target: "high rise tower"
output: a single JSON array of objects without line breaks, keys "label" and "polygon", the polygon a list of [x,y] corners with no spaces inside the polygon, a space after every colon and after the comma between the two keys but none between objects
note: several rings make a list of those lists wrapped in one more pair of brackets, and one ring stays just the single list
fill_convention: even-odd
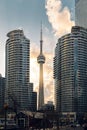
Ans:
[{"label": "high rise tower", "polygon": [[59,39],[57,45],[56,43],[54,62],[54,70],[55,96],[55,102],[56,110],[60,112],[74,112],[78,113],[87,112],[87,88],[87,58],[86,60],[87,54],[87,29],[77,26],[73,26],[75,27],[72,27],[71,33],[65,35],[60,38]]},{"label": "high rise tower", "polygon": [[21,30],[17,29],[19,30],[14,30],[10,32],[7,34],[8,38],[6,42],[6,95],[5,93],[6,99],[7,101],[4,102],[8,102],[9,106],[13,107],[14,103],[14,101],[15,101],[20,111],[21,110],[27,110],[29,107],[28,93],[29,93],[28,91],[30,75],[30,40],[28,40],[25,36],[23,32],[23,30]]},{"label": "high rise tower", "polygon": [[44,93],[43,80],[43,65],[45,62],[45,58],[43,54],[42,49],[43,45],[42,47],[43,43],[42,36],[42,27],[41,25],[41,29],[40,40],[40,53],[38,57],[37,56],[37,61],[40,65],[40,69],[39,82],[39,91],[38,104],[38,109],[40,109],[44,103]]}]

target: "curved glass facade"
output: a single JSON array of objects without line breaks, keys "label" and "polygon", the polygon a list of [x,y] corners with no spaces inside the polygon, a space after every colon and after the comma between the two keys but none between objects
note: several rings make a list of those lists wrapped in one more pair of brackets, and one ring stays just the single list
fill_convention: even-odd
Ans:
[{"label": "curved glass facade", "polygon": [[23,31],[24,30],[14,30],[12,31],[7,34],[8,38],[6,42],[6,99],[4,100],[8,100],[9,105],[11,106],[12,104],[11,100],[15,100],[16,104],[18,104],[18,106],[20,109],[21,110],[28,109],[28,92],[30,73],[30,69],[29,71],[30,65],[30,41],[24,36]]},{"label": "curved glass facade", "polygon": [[54,62],[54,72],[55,90],[55,102],[56,110],[62,112],[87,112],[87,88],[86,90],[87,86],[87,50],[87,30],[83,28],[78,26],[73,26],[75,27],[72,27],[71,33],[63,36],[59,39],[57,45],[56,43]]}]

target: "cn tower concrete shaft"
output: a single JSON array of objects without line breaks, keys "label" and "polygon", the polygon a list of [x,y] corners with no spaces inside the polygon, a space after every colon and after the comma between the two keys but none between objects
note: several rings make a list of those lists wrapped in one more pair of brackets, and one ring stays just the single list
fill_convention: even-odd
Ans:
[{"label": "cn tower concrete shaft", "polygon": [[44,92],[43,79],[43,64],[40,64],[40,70],[39,83],[39,94],[38,105],[38,109],[40,109],[44,103]]}]

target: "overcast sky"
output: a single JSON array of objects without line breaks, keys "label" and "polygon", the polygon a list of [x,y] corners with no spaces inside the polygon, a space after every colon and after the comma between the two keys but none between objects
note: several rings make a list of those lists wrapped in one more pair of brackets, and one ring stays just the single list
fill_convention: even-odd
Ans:
[{"label": "overcast sky", "polygon": [[31,43],[30,47],[31,53],[31,58],[30,63],[31,61],[31,65],[30,72],[31,70],[30,78],[32,83],[33,81],[34,85],[34,90],[37,91],[38,91],[39,76],[39,66],[37,63],[37,56],[39,55],[40,33],[40,24],[42,20],[43,28],[43,48],[44,54],[46,58],[46,62],[44,65],[44,74],[45,102],[49,101],[47,100],[52,100],[53,102],[53,91],[54,87],[53,82],[53,63],[54,49],[57,42],[57,39],[61,36],[69,32],[70,32],[71,26],[74,25],[73,19],[74,17],[74,0],[0,0],[0,74],[1,72],[2,76],[5,76],[5,45],[7,38],[6,34],[10,31],[19,28],[24,30],[24,33],[27,38],[30,39],[30,43]]}]

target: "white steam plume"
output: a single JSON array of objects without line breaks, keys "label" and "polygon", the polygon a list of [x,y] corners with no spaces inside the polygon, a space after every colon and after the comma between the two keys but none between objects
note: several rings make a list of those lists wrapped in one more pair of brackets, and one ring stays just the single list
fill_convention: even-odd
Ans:
[{"label": "white steam plume", "polygon": [[70,12],[68,8],[69,7],[64,7],[62,10],[62,4],[61,0],[46,0],[45,9],[46,7],[47,13],[46,11],[48,18],[48,19],[51,24],[53,29],[56,36],[60,36],[65,34],[69,32],[70,32],[71,28],[74,24],[74,21],[71,21],[70,16]]}]

